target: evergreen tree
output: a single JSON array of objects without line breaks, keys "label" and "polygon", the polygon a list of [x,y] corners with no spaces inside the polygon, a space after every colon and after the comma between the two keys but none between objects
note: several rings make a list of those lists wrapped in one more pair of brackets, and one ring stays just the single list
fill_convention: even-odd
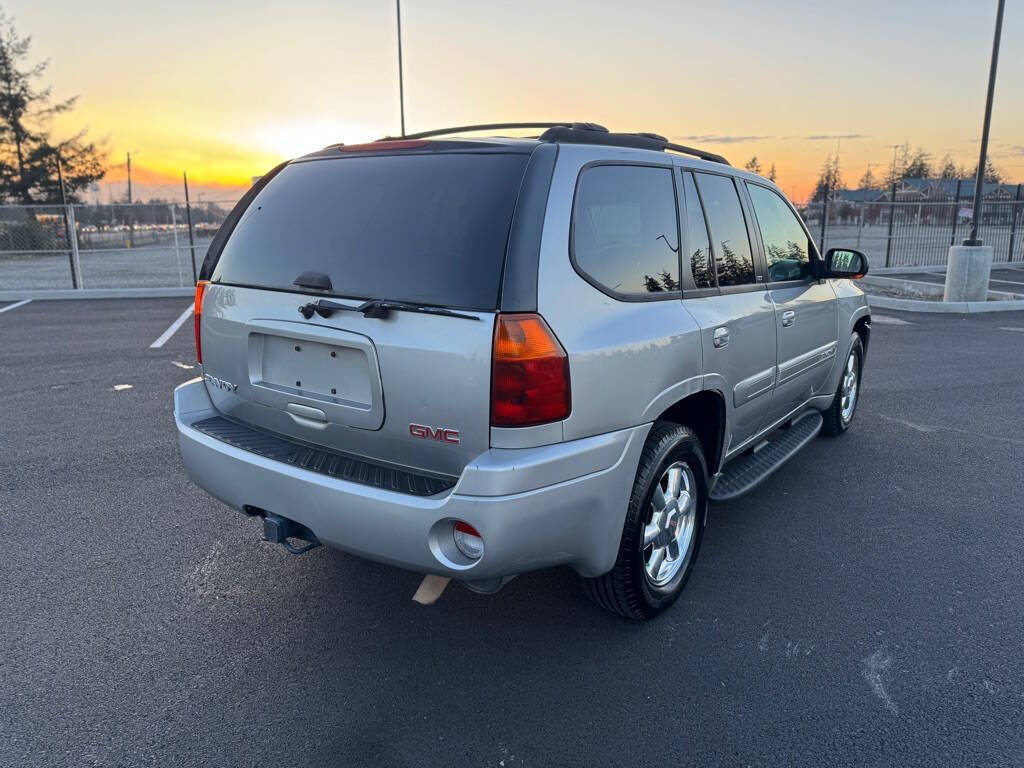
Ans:
[{"label": "evergreen tree", "polygon": [[93,142],[85,142],[84,131],[55,145],[50,137],[49,124],[53,116],[70,112],[76,101],[75,97],[59,102],[51,102],[51,88],[36,86],[46,71],[48,62],[29,64],[31,37],[19,35],[8,18],[0,12],[0,200],[25,204],[60,201],[61,195],[58,183],[58,157],[62,166],[66,192],[71,199],[104,175],[104,157]]}]

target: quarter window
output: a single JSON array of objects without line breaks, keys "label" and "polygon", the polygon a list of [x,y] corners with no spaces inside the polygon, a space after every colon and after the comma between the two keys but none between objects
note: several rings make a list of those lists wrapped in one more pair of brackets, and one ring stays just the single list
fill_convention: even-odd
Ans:
[{"label": "quarter window", "polygon": [[755,275],[751,248],[738,193],[731,178],[714,174],[696,173],[697,180],[710,228],[716,269],[719,286],[735,286],[755,283]]},{"label": "quarter window", "polygon": [[777,193],[759,185],[747,184],[764,246],[768,269],[768,280],[773,282],[805,279],[811,275],[808,236],[793,212]]},{"label": "quarter window", "polygon": [[590,167],[581,174],[576,198],[573,223],[572,250],[576,266],[592,280],[613,293],[637,297],[679,290],[678,263],[678,224],[671,169],[640,166],[609,166]]}]

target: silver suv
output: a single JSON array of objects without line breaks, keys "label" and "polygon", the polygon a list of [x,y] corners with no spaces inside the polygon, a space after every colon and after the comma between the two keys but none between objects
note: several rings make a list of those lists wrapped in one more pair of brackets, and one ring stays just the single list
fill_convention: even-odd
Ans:
[{"label": "silver suv", "polygon": [[544,128],[537,138],[450,138],[459,128],[358,145],[335,145],[277,167],[258,182],[233,211],[209,247],[195,301],[196,348],[203,375],[175,390],[174,406],[181,451],[192,480],[235,509],[263,518],[264,537],[299,553],[319,543],[412,570],[452,577],[479,591],[493,591],[521,572],[564,564],[576,569],[596,603],[634,619],[652,618],[678,598],[698,555],[710,500],[728,500],[748,491],[820,433],[839,435],[853,419],[870,331],[869,306],[851,279],[867,273],[863,253],[832,249],[822,258],[799,215],[774,184],[706,152],[673,144],[654,134],[611,133],[595,124],[512,124],[485,128]]}]

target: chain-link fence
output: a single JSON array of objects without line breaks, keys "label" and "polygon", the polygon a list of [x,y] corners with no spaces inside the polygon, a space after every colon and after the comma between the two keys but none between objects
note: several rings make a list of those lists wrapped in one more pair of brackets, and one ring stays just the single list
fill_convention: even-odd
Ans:
[{"label": "chain-link fence", "polygon": [[[234,201],[202,201],[187,205],[178,203],[0,206],[0,290],[93,288],[185,287],[192,285],[214,234],[233,206]],[[960,242],[970,231],[971,201],[898,201],[809,203],[801,212],[821,248],[848,246],[864,251],[873,267],[892,266],[945,265],[949,246]],[[984,244],[994,246],[994,262],[1024,262],[1024,204],[1018,188],[1017,200],[985,200],[979,232]]]},{"label": "chain-link fence", "polygon": [[[802,212],[808,227],[823,251],[833,247],[852,247],[864,252],[873,267],[946,265],[949,246],[959,244],[970,234],[972,201],[902,201],[852,202],[833,200],[824,205],[820,202],[808,204]],[[985,245],[993,246],[993,262],[1024,262],[1024,200],[1004,200],[983,201],[979,235]]]},{"label": "chain-link fence", "polygon": [[92,288],[186,287],[193,284],[214,234],[233,206],[234,201],[201,201],[189,205],[174,203],[42,205],[0,205],[0,290]]}]

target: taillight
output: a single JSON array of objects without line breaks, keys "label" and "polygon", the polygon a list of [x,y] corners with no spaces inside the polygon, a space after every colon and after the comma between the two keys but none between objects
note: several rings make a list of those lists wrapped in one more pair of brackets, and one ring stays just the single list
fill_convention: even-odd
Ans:
[{"label": "taillight", "polygon": [[555,336],[542,318],[535,314],[497,315],[493,348],[491,414],[491,425],[497,427],[522,427],[566,419],[571,411],[571,400],[568,357]]},{"label": "taillight", "polygon": [[194,306],[194,323],[196,354],[198,363],[202,364],[201,331],[201,325],[202,305],[205,291],[208,281],[201,280],[196,283]]}]

